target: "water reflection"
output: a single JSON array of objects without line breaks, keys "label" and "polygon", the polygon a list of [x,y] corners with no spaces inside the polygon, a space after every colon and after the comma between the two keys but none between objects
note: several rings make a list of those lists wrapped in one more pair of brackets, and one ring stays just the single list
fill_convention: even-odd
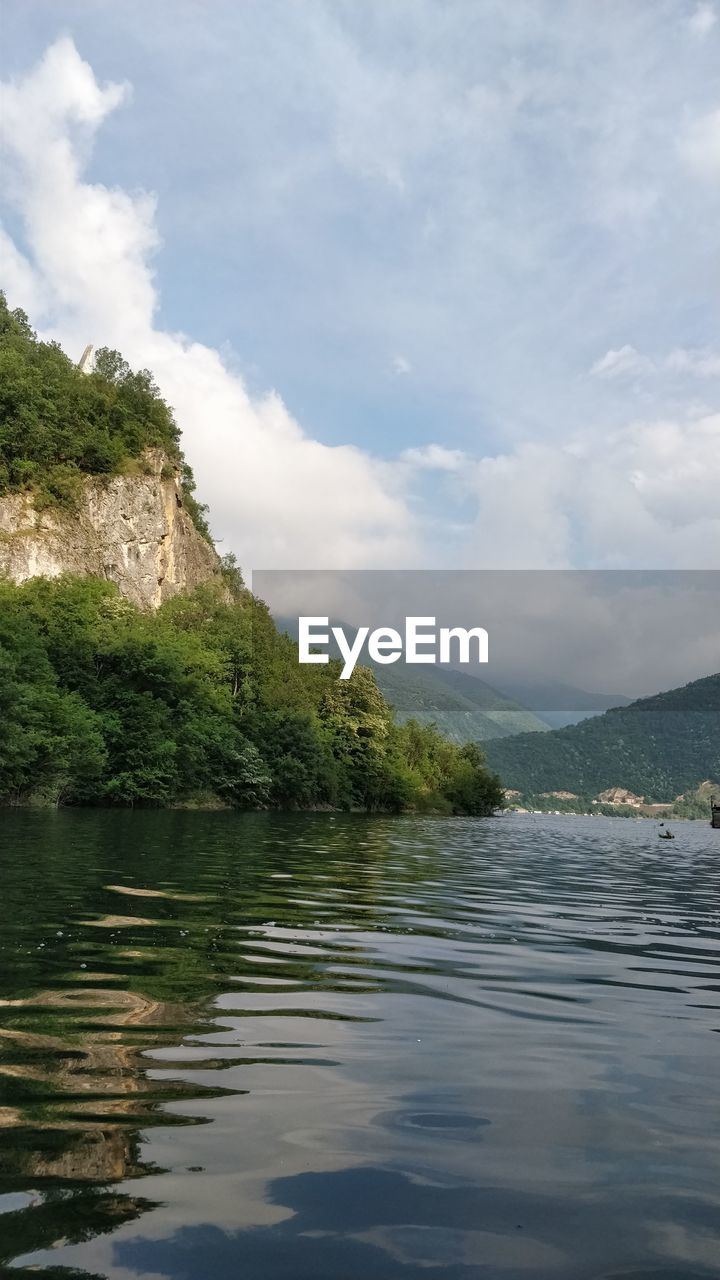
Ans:
[{"label": "water reflection", "polygon": [[680,823],[672,858],[659,851],[652,825],[615,820],[501,818],[492,822],[305,816],[62,813],[2,815],[1,830],[6,916],[0,942],[0,1259],[13,1275],[77,1276],[343,1280],[378,1276],[628,1278],[717,1276],[720,1158],[708,1120],[718,1106],[718,855],[709,828]]}]

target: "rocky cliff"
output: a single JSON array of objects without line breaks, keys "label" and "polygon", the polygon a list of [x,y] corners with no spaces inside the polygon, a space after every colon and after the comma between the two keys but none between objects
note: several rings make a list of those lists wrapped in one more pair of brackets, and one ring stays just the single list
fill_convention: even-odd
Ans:
[{"label": "rocky cliff", "polygon": [[220,573],[218,554],[197,531],[183,504],[179,474],[160,450],[147,450],[135,474],[88,478],[85,482],[83,496],[77,512],[71,514],[55,507],[37,510],[31,493],[16,493],[0,498],[0,573],[19,583],[36,576],[56,577],[65,573],[98,576],[116,583],[122,594],[139,606],[154,608],[176,593],[188,590]]}]

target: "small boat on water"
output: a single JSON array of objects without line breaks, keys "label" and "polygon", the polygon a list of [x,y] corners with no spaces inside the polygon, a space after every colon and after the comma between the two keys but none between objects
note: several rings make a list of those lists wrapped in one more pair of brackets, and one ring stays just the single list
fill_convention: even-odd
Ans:
[{"label": "small boat on water", "polygon": [[674,834],[668,830],[663,832],[658,832],[658,836],[660,839],[671,840],[675,838]]}]

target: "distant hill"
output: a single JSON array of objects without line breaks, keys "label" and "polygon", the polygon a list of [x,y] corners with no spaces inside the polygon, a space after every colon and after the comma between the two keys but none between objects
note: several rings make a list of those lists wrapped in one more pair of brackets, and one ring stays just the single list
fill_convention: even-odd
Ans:
[{"label": "distant hill", "polygon": [[434,722],[444,735],[460,743],[506,737],[512,734],[546,733],[549,727],[534,713],[480,679],[458,670],[439,666],[408,666],[399,663],[387,666],[372,664],[377,683],[401,723],[413,718],[421,723]]},{"label": "distant hill", "polygon": [[502,691],[509,697],[524,706],[552,728],[559,728],[574,724],[593,716],[597,716],[614,707],[630,705],[632,698],[619,694],[595,693],[556,681],[539,683],[501,682]]},{"label": "distant hill", "polygon": [[633,702],[577,724],[540,735],[529,733],[484,743],[488,762],[500,775],[505,786],[525,794],[566,790],[583,796],[595,796],[608,788],[623,787],[652,802],[670,799],[696,788],[703,780],[720,776],[720,673],[693,682],[683,687]]},{"label": "distant hill", "polygon": [[[438,665],[407,665],[403,662],[387,665],[369,662],[364,652],[361,661],[372,668],[377,683],[401,724],[413,719],[422,724],[434,723],[443,734],[458,743],[478,742],[519,733],[547,732],[549,726],[544,720],[519,702],[491,686],[481,679],[462,671]],[[297,640],[297,617],[278,615],[274,618],[277,628]],[[340,656],[337,646],[332,639],[326,649],[332,656]],[[343,625],[333,620],[332,625]]]}]

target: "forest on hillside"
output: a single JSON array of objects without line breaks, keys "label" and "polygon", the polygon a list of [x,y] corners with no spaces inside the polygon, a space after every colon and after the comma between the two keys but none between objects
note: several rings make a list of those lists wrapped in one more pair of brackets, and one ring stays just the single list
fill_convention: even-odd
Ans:
[{"label": "forest on hillside", "polygon": [[484,815],[503,805],[502,791],[474,743],[461,747],[446,740],[432,726],[397,725],[368,668],[357,668],[350,681],[339,681],[339,664],[299,666],[294,642],[277,631],[265,606],[242,587],[236,571],[226,569],[225,582],[211,583],[167,602],[155,613],[143,612],[123,598],[112,584],[93,578],[34,579],[21,586],[0,583],[0,803],[13,804],[177,805],[297,808],[329,807],[384,811],[417,810]]},{"label": "forest on hillside", "polygon": [[701,679],[679,688],[612,709],[602,715],[542,735],[526,734],[485,743],[489,763],[502,774],[506,786],[528,796],[563,789],[590,798],[611,787],[624,787],[651,802],[666,801],[692,790],[705,780],[720,777],[720,674]]},{"label": "forest on hillside", "polygon": [[[141,612],[104,579],[77,577],[0,584],[0,803],[149,806],[326,807],[391,811],[413,808],[449,813],[487,814],[503,804],[503,793],[476,746],[457,747],[431,726],[397,724],[369,669],[357,669],[350,681],[338,681],[339,665],[300,667],[294,642],[277,631],[265,606],[246,590],[231,555],[220,579],[166,602],[157,613]],[[86,478],[141,471],[147,449],[161,448],[173,473],[181,476],[183,502],[203,535],[210,538],[204,509],[194,499],[192,474],[181,452],[179,429],[149,370],[133,371],[118,352],[100,348],[92,373],[82,373],[55,343],[39,341],[23,311],[11,311],[0,293],[0,495],[31,491],[36,511],[55,504],[73,513]]]},{"label": "forest on hillside", "polygon": [[183,502],[199,531],[209,539],[204,507],[195,500],[193,475],[181,452],[179,429],[149,370],[133,371],[119,352],[101,347],[95,354],[93,370],[83,374],[55,342],[40,342],[23,310],[9,310],[4,293],[0,292],[0,495],[26,490],[33,491],[36,509],[55,505],[71,511],[76,507],[85,475],[108,476],[142,466],[142,454],[151,447],[164,451],[172,474],[176,466],[180,474]]}]

